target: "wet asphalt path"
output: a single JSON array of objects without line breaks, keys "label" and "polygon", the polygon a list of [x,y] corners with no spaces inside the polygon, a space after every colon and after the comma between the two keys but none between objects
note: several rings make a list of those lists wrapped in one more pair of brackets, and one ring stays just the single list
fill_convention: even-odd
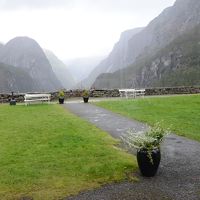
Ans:
[{"label": "wet asphalt path", "polygon": [[69,103],[63,105],[73,113],[87,120],[98,127],[99,128],[107,132],[113,136],[113,137],[118,138],[124,133],[128,131],[130,129],[134,130],[136,132],[140,131],[144,131],[148,128],[145,125],[137,121],[130,120],[125,117],[123,117],[120,115],[114,114],[111,112],[107,110],[101,108],[89,103]]}]

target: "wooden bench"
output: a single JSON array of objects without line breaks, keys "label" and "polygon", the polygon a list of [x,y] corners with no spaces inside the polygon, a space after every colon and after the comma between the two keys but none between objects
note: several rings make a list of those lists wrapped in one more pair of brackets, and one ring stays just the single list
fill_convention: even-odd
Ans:
[{"label": "wooden bench", "polygon": [[42,102],[42,103],[46,101],[49,103],[50,102],[51,94],[45,94],[40,93],[36,94],[25,94],[24,99],[25,104],[27,105],[31,103],[32,102]]},{"label": "wooden bench", "polygon": [[145,93],[145,89],[119,89],[119,92],[121,97],[125,96],[126,98],[130,97],[137,98],[135,97],[140,96],[144,97]]}]

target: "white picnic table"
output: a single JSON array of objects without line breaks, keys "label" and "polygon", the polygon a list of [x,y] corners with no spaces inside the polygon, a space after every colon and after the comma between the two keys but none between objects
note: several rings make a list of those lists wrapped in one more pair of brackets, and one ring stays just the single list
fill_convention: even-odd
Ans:
[{"label": "white picnic table", "polygon": [[120,97],[121,97],[125,96],[126,98],[130,97],[137,98],[135,97],[140,96],[144,97],[145,93],[145,89],[119,89]]},{"label": "white picnic table", "polygon": [[43,102],[47,101],[48,103],[50,102],[51,94],[41,93],[34,93],[36,94],[32,93],[33,94],[27,93],[29,94],[25,94],[24,99],[25,104],[27,105],[31,103],[32,102]]}]

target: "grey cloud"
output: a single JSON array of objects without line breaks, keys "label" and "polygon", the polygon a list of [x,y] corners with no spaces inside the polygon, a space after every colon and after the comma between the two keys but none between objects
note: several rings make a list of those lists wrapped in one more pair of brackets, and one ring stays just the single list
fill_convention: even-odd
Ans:
[{"label": "grey cloud", "polygon": [[139,0],[0,0],[0,10],[15,10],[24,8],[25,9],[36,9],[57,8],[64,8],[68,9],[73,7],[74,8],[78,7],[79,8],[84,8],[88,10],[94,10],[107,12],[111,11],[122,12],[132,12],[136,10],[136,9],[140,10],[141,8],[145,9],[150,9],[154,7],[156,6],[154,5],[162,6],[162,4],[166,4],[168,2],[172,2],[176,0],[167,0],[163,1],[157,0],[150,0],[152,1],[143,0],[137,1]]},{"label": "grey cloud", "polygon": [[60,7],[69,5],[70,6],[73,2],[74,1],[64,0],[0,0],[0,9],[3,10],[15,10],[23,8],[30,9],[40,9],[52,7]]}]

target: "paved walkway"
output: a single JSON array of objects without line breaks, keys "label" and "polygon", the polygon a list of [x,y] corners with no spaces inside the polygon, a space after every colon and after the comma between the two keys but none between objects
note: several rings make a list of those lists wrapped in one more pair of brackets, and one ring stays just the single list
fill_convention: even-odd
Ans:
[{"label": "paved walkway", "polygon": [[[81,192],[78,196],[67,197],[66,200],[200,200],[200,143],[181,137],[170,135],[166,139],[162,147],[162,157],[158,172],[156,176],[152,178],[147,178],[140,176],[139,172],[136,173],[140,180],[139,182],[126,182],[110,184],[94,190]],[[139,131],[147,129],[145,125],[136,121],[128,119],[119,115],[95,106],[91,104],[86,104],[78,102],[72,102],[62,105],[72,112],[94,124],[98,127],[108,132],[114,137],[118,138],[123,133],[130,129],[134,129],[135,131]]]}]

